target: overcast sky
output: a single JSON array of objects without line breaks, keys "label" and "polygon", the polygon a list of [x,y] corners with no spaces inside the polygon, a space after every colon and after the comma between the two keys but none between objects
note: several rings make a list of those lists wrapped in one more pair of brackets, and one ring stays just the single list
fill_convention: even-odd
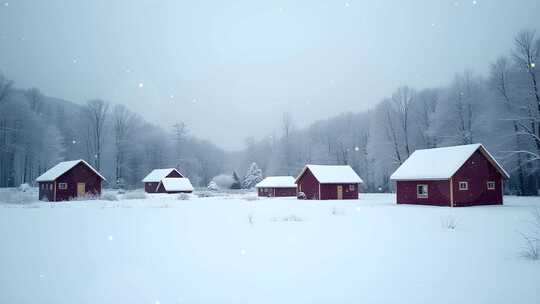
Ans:
[{"label": "overcast sky", "polygon": [[91,1],[35,0],[0,0],[0,70],[21,87],[37,86],[45,94],[81,103],[93,97],[127,105],[150,121],[168,128],[175,122],[184,120],[194,135],[211,140],[225,149],[243,148],[245,138],[251,135],[259,137],[278,131],[282,112],[289,111],[300,127],[318,119],[348,111],[359,111],[369,108],[400,85],[406,84],[418,88],[448,84],[456,72],[471,68],[478,73],[486,73],[490,62],[509,51],[514,35],[521,29],[540,28],[540,0],[504,0],[448,1],[444,0],[346,1],[255,1],[95,0]]}]

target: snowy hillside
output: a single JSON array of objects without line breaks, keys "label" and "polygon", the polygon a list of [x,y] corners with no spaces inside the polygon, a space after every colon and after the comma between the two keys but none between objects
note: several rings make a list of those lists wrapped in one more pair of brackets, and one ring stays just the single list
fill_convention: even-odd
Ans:
[{"label": "snowy hillside", "polygon": [[358,201],[298,201],[294,198],[276,199],[255,199],[254,194],[229,195],[201,198],[190,196],[188,200],[179,200],[176,195],[155,195],[145,199],[128,199],[142,196],[128,193],[117,201],[84,201],[61,203],[0,204],[0,303],[343,303],[539,303],[540,263],[519,257],[523,242],[519,232],[527,232],[532,209],[540,203],[538,198],[507,197],[504,206],[451,208],[394,205],[392,194],[362,194]]}]

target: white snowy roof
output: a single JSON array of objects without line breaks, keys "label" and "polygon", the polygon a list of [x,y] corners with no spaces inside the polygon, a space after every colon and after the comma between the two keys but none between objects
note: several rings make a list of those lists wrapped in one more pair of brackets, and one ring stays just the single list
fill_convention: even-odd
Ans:
[{"label": "white snowy roof", "polygon": [[159,182],[163,179],[173,171],[179,172],[178,173],[182,176],[183,176],[177,169],[173,168],[167,168],[163,169],[156,169],[150,172],[142,181],[143,182]]},{"label": "white snowy roof", "polygon": [[104,180],[106,180],[101,174],[85,161],[81,159],[77,160],[60,162],[56,165],[41,175],[35,181],[39,182],[53,181],[74,167],[78,164],[82,162]]},{"label": "white snowy roof", "polygon": [[259,188],[264,187],[281,188],[295,188],[296,186],[295,182],[295,178],[291,176],[270,176],[265,178],[254,187]]},{"label": "white snowy roof", "polygon": [[351,167],[347,165],[306,165],[302,171],[297,178],[296,181],[302,176],[306,169],[309,169],[315,177],[320,183],[330,183],[328,184],[337,183],[363,183],[362,179],[361,179]]},{"label": "white snowy roof", "polygon": [[166,191],[193,191],[194,189],[188,178],[163,178],[161,181]]},{"label": "white snowy roof", "polygon": [[448,147],[416,150],[391,176],[391,180],[416,180],[420,179],[427,180],[443,180],[450,179],[456,172],[471,156],[475,152],[479,149],[484,155],[499,171],[502,175],[508,178],[508,174],[489,152],[484,148],[482,144],[470,144],[468,145],[452,146]]}]

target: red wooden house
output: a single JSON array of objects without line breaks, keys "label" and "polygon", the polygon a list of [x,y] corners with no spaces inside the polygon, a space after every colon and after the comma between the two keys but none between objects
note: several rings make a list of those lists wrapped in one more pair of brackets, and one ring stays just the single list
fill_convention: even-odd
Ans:
[{"label": "red wooden house", "polygon": [[290,176],[271,176],[264,179],[255,186],[257,189],[259,197],[280,197],[297,196],[297,189],[294,177]]},{"label": "red wooden house", "polygon": [[75,160],[62,162],[51,168],[36,179],[39,186],[39,200],[60,201],[69,200],[73,198],[91,195],[101,195],[101,182],[106,180],[102,175],[84,160]]},{"label": "red wooden house", "polygon": [[145,192],[150,193],[191,193],[194,189],[188,178],[187,178],[175,168],[168,168],[164,169],[156,169],[149,173],[142,181],[144,184]]},{"label": "red wooden house", "polygon": [[306,199],[323,200],[338,199],[336,200],[347,199],[358,199],[359,191],[359,186],[363,181],[349,165],[306,165],[299,175],[296,179],[296,183],[298,186],[298,191],[304,194]]},{"label": "red wooden house", "polygon": [[508,174],[489,152],[480,144],[465,145],[440,148],[417,150],[392,174],[391,179],[396,181],[396,196],[398,204],[415,204],[445,206],[464,206],[498,204],[503,204],[503,181],[509,178]]}]

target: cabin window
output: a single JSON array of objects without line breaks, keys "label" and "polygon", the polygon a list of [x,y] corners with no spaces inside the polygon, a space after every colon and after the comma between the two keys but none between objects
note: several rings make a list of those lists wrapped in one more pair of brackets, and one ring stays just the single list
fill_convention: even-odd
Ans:
[{"label": "cabin window", "polygon": [[53,190],[53,184],[49,184],[49,190]]},{"label": "cabin window", "polygon": [[67,188],[67,183],[59,183],[58,185],[58,189],[62,190],[66,190]]},{"label": "cabin window", "polygon": [[428,196],[428,185],[424,184],[419,184],[421,185],[417,185],[417,197],[420,198],[427,198]]},{"label": "cabin window", "polygon": [[468,182],[464,181],[460,181],[462,182],[459,182],[459,190],[468,190]]},{"label": "cabin window", "polygon": [[355,185],[349,185],[349,189],[350,191],[354,191],[355,189]]},{"label": "cabin window", "polygon": [[495,188],[495,182],[493,181],[488,181],[487,184],[487,189],[490,190],[494,190]]}]

